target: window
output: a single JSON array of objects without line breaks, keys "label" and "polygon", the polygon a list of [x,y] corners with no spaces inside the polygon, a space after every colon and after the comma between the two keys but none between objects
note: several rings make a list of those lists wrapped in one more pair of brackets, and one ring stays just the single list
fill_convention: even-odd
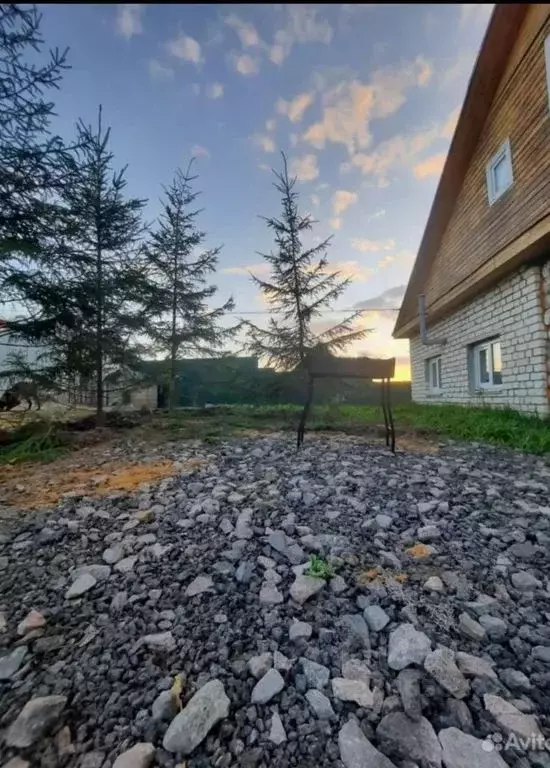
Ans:
[{"label": "window", "polygon": [[439,356],[426,360],[426,380],[428,391],[431,393],[437,393],[442,390],[441,367],[441,357]]},{"label": "window", "polygon": [[474,384],[476,389],[484,389],[498,387],[502,385],[502,367],[500,341],[496,338],[473,346],[474,377]]},{"label": "window", "polygon": [[507,139],[500,148],[496,154],[492,157],[487,165],[486,172],[489,204],[491,205],[497,201],[513,184],[513,178],[511,152],[509,139]]}]

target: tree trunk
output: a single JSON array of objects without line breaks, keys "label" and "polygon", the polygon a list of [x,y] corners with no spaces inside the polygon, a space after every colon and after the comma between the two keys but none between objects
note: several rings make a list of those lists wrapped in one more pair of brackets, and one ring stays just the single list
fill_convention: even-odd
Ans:
[{"label": "tree trunk", "polygon": [[105,420],[105,416],[103,408],[104,393],[103,380],[103,306],[102,265],[101,250],[98,245],[96,263],[97,273],[97,312],[96,335],[96,422],[98,426],[102,426]]},{"label": "tree trunk", "polygon": [[176,402],[176,369],[177,347],[176,329],[177,315],[177,274],[178,258],[176,252],[174,256],[174,268],[172,302],[172,316],[171,339],[170,362],[169,397],[169,412],[173,412]]}]

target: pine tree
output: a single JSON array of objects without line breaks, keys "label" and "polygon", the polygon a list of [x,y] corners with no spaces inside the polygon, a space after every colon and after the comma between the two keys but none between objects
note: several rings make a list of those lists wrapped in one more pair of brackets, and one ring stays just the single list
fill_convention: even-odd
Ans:
[{"label": "pine tree", "polygon": [[67,154],[61,139],[50,134],[49,126],[54,106],[46,97],[47,92],[57,88],[66,64],[66,52],[50,51],[49,61],[39,65],[31,62],[44,46],[39,30],[41,18],[35,7],[26,8],[15,4],[0,4],[0,306],[4,306],[3,315],[10,317],[5,331],[17,333],[20,337],[35,341],[50,333],[68,314],[57,277],[58,269],[55,265],[58,246],[58,209],[56,198],[65,181],[62,169]]},{"label": "pine tree", "polygon": [[242,321],[248,332],[247,349],[279,370],[293,370],[302,365],[309,354],[316,350],[325,354],[343,350],[352,342],[364,337],[368,331],[357,329],[354,324],[360,313],[353,313],[344,320],[324,331],[315,334],[313,323],[342,293],[350,283],[350,279],[340,279],[338,272],[330,272],[326,254],[331,238],[309,248],[303,247],[303,236],[311,231],[314,222],[311,216],[299,214],[298,194],[295,190],[296,178],[289,178],[286,156],[282,153],[283,173],[274,172],[276,180],[273,184],[282,197],[282,214],[280,218],[264,218],[275,239],[275,251],[261,255],[271,267],[271,275],[265,280],[252,275],[253,282],[260,288],[269,304],[270,314],[267,328],[262,328],[248,321]]},{"label": "pine tree", "polygon": [[144,328],[143,304],[148,294],[147,278],[139,249],[140,240],[143,234],[141,215],[145,201],[125,196],[125,168],[117,172],[112,172],[113,154],[109,149],[110,129],[103,129],[100,106],[97,129],[86,125],[80,120],[77,125],[77,150],[67,161],[67,174],[72,182],[63,189],[62,200],[65,209],[63,235],[68,257],[66,261],[65,284],[67,295],[71,297],[73,315],[79,321],[62,337],[56,337],[55,352],[61,363],[65,362],[68,374],[76,371],[82,379],[93,378],[98,422],[103,420],[105,376],[114,369],[124,369],[137,364],[136,335]]},{"label": "pine tree", "polygon": [[198,194],[191,186],[198,176],[190,176],[192,160],[186,172],[177,171],[170,186],[163,188],[162,210],[156,231],[152,233],[146,251],[148,266],[153,287],[151,307],[155,312],[150,320],[149,331],[157,350],[163,353],[168,364],[169,398],[169,409],[173,408],[176,402],[177,361],[183,357],[197,354],[210,355],[220,350],[224,340],[230,332],[219,325],[224,313],[233,309],[234,304],[231,298],[220,307],[212,308],[207,301],[217,292],[217,286],[208,283],[208,276],[216,270],[220,247],[201,250],[206,234],[198,228],[196,220],[201,211],[193,207]]}]

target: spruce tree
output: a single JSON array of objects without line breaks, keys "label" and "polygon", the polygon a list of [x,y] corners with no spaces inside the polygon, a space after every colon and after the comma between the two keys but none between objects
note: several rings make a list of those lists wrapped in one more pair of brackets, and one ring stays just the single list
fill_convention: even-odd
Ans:
[{"label": "spruce tree", "polygon": [[208,303],[217,291],[217,286],[208,283],[208,277],[216,270],[220,247],[202,250],[206,234],[197,226],[197,217],[202,212],[194,207],[199,193],[193,190],[193,183],[197,177],[191,175],[192,160],[186,172],[177,170],[171,184],[163,189],[162,210],[156,230],[151,234],[146,250],[147,261],[152,290],[151,312],[148,331],[153,340],[156,350],[162,353],[167,363],[169,390],[169,409],[176,405],[177,361],[184,357],[198,354],[209,355],[219,352],[225,339],[231,331],[221,327],[220,321],[224,313],[233,309],[234,304],[231,298],[221,306],[214,308]]},{"label": "spruce tree", "polygon": [[350,279],[340,279],[339,272],[330,272],[326,254],[331,238],[309,248],[303,246],[303,236],[311,231],[314,223],[312,217],[299,212],[295,178],[289,178],[286,156],[282,152],[283,168],[282,173],[274,172],[276,179],[274,186],[281,195],[282,211],[280,218],[264,218],[275,239],[275,250],[267,254],[260,253],[270,266],[271,272],[266,280],[252,275],[252,280],[262,291],[269,305],[270,315],[267,328],[262,328],[249,321],[242,321],[248,332],[247,349],[277,369],[290,371],[302,366],[307,356],[315,350],[326,354],[343,350],[352,342],[363,338],[368,331],[356,329],[355,322],[361,312],[354,313],[326,330],[316,333],[313,327],[314,320],[328,309],[350,283]]},{"label": "spruce tree", "polygon": [[147,278],[139,249],[143,228],[141,216],[145,201],[125,196],[125,169],[113,172],[113,153],[109,150],[110,128],[104,130],[100,106],[97,129],[78,121],[76,143],[78,148],[67,162],[67,173],[71,183],[66,185],[62,194],[64,217],[63,237],[67,254],[65,278],[66,293],[71,299],[72,311],[78,322],[66,333],[56,339],[55,353],[61,362],[65,361],[68,373],[76,371],[82,379],[91,378],[94,383],[98,422],[102,423],[106,375],[114,370],[123,370],[137,364],[136,336],[144,329],[143,305],[147,297]]},{"label": "spruce tree", "polygon": [[66,62],[66,52],[50,51],[48,61],[34,64],[44,45],[40,32],[41,17],[35,7],[25,7],[14,4],[0,4],[0,309],[7,321],[6,331],[35,342],[53,332],[55,328],[67,318],[67,309],[59,279],[58,205],[57,196],[65,181],[63,170],[66,154],[62,141],[50,133],[50,121],[55,107],[46,94],[58,87]]}]

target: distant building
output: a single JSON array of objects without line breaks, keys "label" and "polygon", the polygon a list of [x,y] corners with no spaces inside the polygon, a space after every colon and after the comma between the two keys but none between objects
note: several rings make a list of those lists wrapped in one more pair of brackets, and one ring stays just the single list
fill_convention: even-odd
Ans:
[{"label": "distant building", "polygon": [[[412,393],[414,401],[492,405],[545,415],[550,413],[550,4],[496,4],[468,88],[415,263],[393,333],[395,338],[409,338],[412,375]],[[425,314],[421,309],[424,296]]]}]

